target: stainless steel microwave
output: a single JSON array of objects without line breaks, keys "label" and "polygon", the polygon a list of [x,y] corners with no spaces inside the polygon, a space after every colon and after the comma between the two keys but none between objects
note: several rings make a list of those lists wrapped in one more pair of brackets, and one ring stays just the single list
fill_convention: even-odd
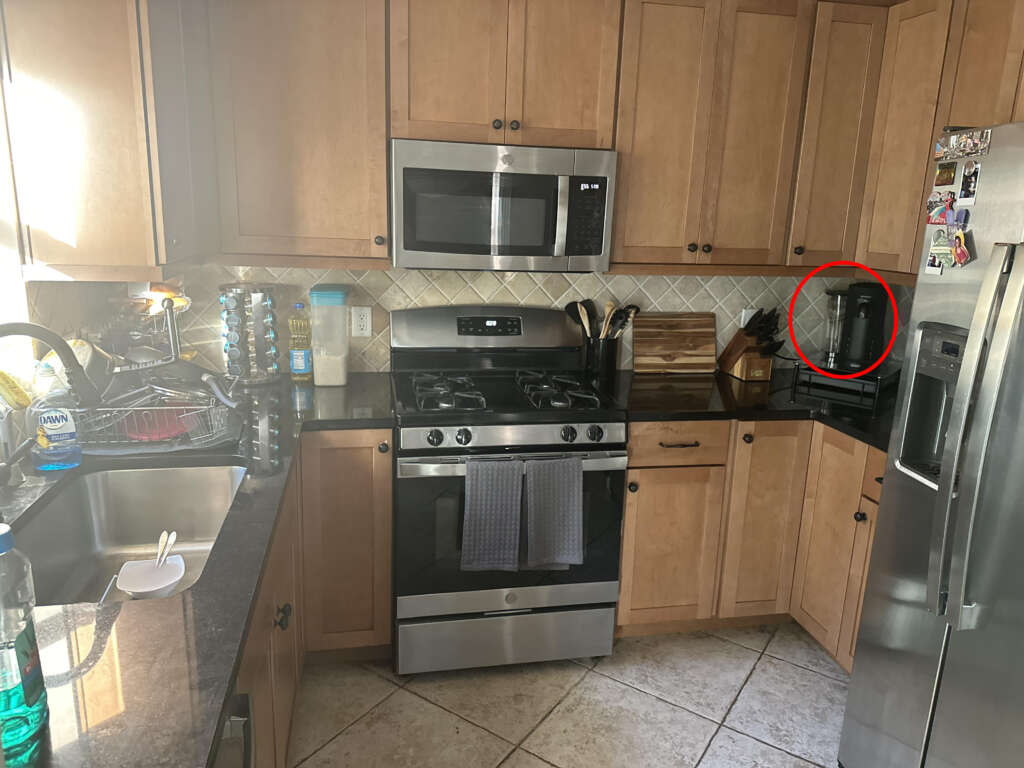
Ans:
[{"label": "stainless steel microwave", "polygon": [[582,150],[392,139],[391,143],[392,255],[395,267],[443,269],[562,272],[606,271],[609,263],[616,160],[614,150]]}]

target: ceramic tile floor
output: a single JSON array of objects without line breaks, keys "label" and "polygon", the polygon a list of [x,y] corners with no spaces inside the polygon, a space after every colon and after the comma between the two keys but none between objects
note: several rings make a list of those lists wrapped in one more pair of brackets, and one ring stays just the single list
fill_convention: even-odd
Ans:
[{"label": "ceramic tile floor", "polygon": [[797,624],[618,640],[611,657],[398,677],[384,664],[308,663],[295,713],[288,765],[307,768],[335,766],[445,768],[607,768],[632,766],[687,768],[797,768],[835,767],[848,678],[841,668]]}]

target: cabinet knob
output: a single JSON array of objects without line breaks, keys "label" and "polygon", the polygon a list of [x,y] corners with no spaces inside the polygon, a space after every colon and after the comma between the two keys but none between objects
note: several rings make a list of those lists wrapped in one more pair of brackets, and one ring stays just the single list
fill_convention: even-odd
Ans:
[{"label": "cabinet knob", "polygon": [[628,490],[633,493],[635,493],[639,490],[639,486],[638,483],[634,482],[630,482],[628,485]]},{"label": "cabinet knob", "polygon": [[494,119],[492,123],[492,127],[496,130],[500,130],[503,126],[503,121],[500,119]]},{"label": "cabinet knob", "polygon": [[750,433],[746,433],[741,437],[745,443],[750,444],[754,441],[754,436]]},{"label": "cabinet knob", "polygon": [[288,628],[293,609],[291,603],[285,603],[284,605],[277,608],[277,617],[274,621],[274,625],[283,631]]},{"label": "cabinet knob", "polygon": [[383,454],[389,451],[389,443],[385,441],[378,444],[377,448],[379,452]]},{"label": "cabinet knob", "polygon": [[856,522],[863,522],[867,520],[867,514],[861,511],[856,511],[853,516]]},{"label": "cabinet knob", "polygon": [[374,243],[379,246],[386,244],[386,239],[383,235],[378,235],[374,237]]},{"label": "cabinet knob", "polygon": [[802,255],[805,253],[805,249],[803,245],[799,246],[794,247],[794,254],[798,255]]},{"label": "cabinet knob", "polygon": [[705,244],[701,246],[701,250],[705,253],[711,253],[713,249],[711,244],[709,243],[705,243]]},{"label": "cabinet knob", "polygon": [[520,122],[517,120],[512,120],[509,124],[509,128],[514,131],[519,130],[520,126]]},{"label": "cabinet knob", "polygon": [[697,243],[696,242],[692,242],[687,245],[687,250],[692,253],[696,252],[697,251],[699,247]]}]

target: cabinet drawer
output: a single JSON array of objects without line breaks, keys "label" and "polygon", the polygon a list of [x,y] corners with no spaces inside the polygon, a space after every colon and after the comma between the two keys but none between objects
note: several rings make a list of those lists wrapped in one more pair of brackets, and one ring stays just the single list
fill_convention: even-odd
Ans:
[{"label": "cabinet drawer", "polygon": [[629,432],[629,465],[639,467],[710,465],[725,465],[727,458],[731,422],[726,420],[716,421],[676,422],[640,422],[631,424]]},{"label": "cabinet drawer", "polygon": [[880,478],[884,476],[886,460],[886,453],[872,447],[868,451],[866,466],[863,478],[862,494],[875,502],[879,502],[882,486]]}]

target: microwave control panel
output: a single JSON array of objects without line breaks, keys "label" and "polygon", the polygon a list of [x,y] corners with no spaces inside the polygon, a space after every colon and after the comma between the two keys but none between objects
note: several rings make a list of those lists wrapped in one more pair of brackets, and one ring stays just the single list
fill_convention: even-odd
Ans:
[{"label": "microwave control panel", "polygon": [[604,234],[606,214],[607,177],[571,176],[570,180],[566,238],[566,255],[575,256],[600,255],[604,249]]},{"label": "microwave control panel", "polygon": [[457,332],[459,336],[522,336],[522,318],[517,316],[459,316],[457,320]]}]

